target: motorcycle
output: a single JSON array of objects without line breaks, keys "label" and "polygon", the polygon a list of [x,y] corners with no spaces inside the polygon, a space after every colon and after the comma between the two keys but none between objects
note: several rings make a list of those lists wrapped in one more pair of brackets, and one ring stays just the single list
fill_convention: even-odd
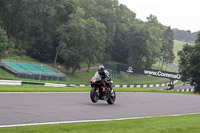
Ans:
[{"label": "motorcycle", "polygon": [[96,74],[90,81],[92,89],[91,88],[90,95],[91,101],[94,103],[98,102],[98,100],[102,100],[107,101],[108,104],[114,104],[114,103],[116,99],[116,95],[114,90],[111,91],[113,91],[112,93],[106,85],[105,81],[103,81],[100,75]]}]

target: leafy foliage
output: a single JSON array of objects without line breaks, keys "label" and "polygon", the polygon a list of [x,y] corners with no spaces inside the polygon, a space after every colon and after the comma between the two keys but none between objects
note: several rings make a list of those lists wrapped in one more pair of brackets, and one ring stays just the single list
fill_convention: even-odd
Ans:
[{"label": "leafy foliage", "polygon": [[[157,58],[163,57],[171,63],[173,59],[172,49],[173,47],[171,29],[168,29],[159,22],[155,16],[151,15],[147,18],[147,22],[136,19],[136,14],[126,7],[125,5],[119,4],[118,0],[42,0],[44,1],[36,0],[2,0],[0,3],[0,18],[3,26],[8,35],[8,39],[11,47],[8,52],[20,55],[26,54],[38,60],[46,62],[54,62],[54,67],[58,63],[64,64],[67,69],[71,69],[73,73],[80,68],[80,63],[87,63],[89,72],[90,65],[99,62],[110,60],[116,61],[122,63],[126,63],[137,66],[150,67],[156,62]],[[167,48],[166,52],[163,50]]]},{"label": "leafy foliage", "polygon": [[169,26],[164,32],[162,38],[162,45],[161,54],[161,58],[160,58],[162,62],[162,68],[163,66],[164,61],[166,64],[171,63],[173,63],[173,61],[175,57],[173,50],[174,48],[173,36],[173,32]]},{"label": "leafy foliage", "polygon": [[0,57],[4,56],[6,51],[8,48],[9,47],[8,38],[5,30],[0,27]]},{"label": "leafy foliage", "polygon": [[199,54],[200,48],[200,33],[198,33],[198,38],[195,45],[187,45],[189,44],[184,45],[183,50],[178,53],[178,54],[180,58],[180,66],[179,64],[181,75],[182,73],[182,80],[184,81],[188,81],[193,85],[195,85],[195,90],[199,92],[200,92],[200,60],[200,52]]},{"label": "leafy foliage", "polygon": [[175,40],[177,40],[185,42],[194,44],[196,39],[197,39],[197,32],[193,32],[193,34],[190,30],[184,31],[186,30],[173,29],[174,36]]}]

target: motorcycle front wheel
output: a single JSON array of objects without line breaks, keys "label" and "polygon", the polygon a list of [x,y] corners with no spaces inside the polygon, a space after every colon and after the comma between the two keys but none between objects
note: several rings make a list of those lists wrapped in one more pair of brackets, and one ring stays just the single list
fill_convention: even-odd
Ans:
[{"label": "motorcycle front wheel", "polygon": [[92,102],[95,103],[99,100],[99,92],[97,88],[93,87],[90,92],[90,97]]},{"label": "motorcycle front wheel", "polygon": [[108,104],[114,104],[114,103],[116,99],[116,94],[114,90],[113,91],[114,96],[110,96],[110,97],[107,101]]}]

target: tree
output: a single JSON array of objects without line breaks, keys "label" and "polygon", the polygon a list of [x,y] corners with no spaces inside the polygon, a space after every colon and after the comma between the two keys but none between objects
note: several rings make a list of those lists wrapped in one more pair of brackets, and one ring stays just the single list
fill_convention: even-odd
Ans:
[{"label": "tree", "polygon": [[194,46],[192,45],[187,45],[189,44],[184,45],[183,50],[178,53],[178,54],[180,58],[179,64],[180,72],[182,76],[181,79],[184,81],[189,81],[191,85],[194,85],[195,87],[195,92],[200,92],[200,60],[200,52],[199,54],[200,48],[200,33],[198,33],[198,38]]},{"label": "tree", "polygon": [[185,44],[183,47],[182,51],[179,51],[178,54],[179,58],[180,56],[179,65],[179,70],[182,76],[181,78],[184,82],[185,81],[189,80],[191,83],[190,79],[191,75],[191,66],[192,68],[190,61],[191,63],[192,52],[193,54],[194,48],[192,45]]},{"label": "tree", "polygon": [[145,65],[147,57],[148,52],[149,53],[148,49],[149,37],[150,33],[148,29],[147,25],[140,25],[132,23],[128,28],[129,30],[127,42],[128,45],[127,46],[128,57],[127,62],[129,64],[137,66],[142,67]]},{"label": "tree", "polygon": [[55,49],[54,45],[54,41],[56,34],[57,21],[55,21],[56,15],[56,8],[57,2],[54,0],[47,0],[41,1],[35,0],[37,1],[32,0],[31,1],[27,1],[26,6],[30,8],[29,9],[27,13],[28,18],[28,22],[26,22],[30,25],[26,28],[28,28],[27,38],[26,40],[29,45],[28,50],[28,55],[38,60],[40,60],[46,62],[53,60],[54,50]]},{"label": "tree", "polygon": [[142,67],[151,68],[152,64],[156,62],[156,59],[160,56],[162,43],[161,40],[162,31],[164,26],[160,24],[155,16],[150,16],[147,23],[134,19],[134,13],[130,12],[124,8],[122,8],[123,14],[122,12],[119,16],[120,23],[117,23],[117,27],[115,36],[114,40],[115,44],[113,54],[112,52],[113,58],[116,62],[117,61],[124,63],[128,63],[128,64]]},{"label": "tree", "polygon": [[85,31],[84,36],[85,34],[85,37],[84,44],[80,46],[82,46],[83,56],[84,56],[87,63],[88,63],[88,67],[87,71],[89,72],[89,71],[91,64],[93,64],[99,62],[103,60],[103,56],[105,51],[105,45],[106,33],[106,29],[105,25],[99,22],[97,22],[95,18],[90,18],[86,20]]},{"label": "tree", "polygon": [[1,0],[0,3],[0,21],[2,22],[5,18],[6,16],[7,18],[8,12],[8,4],[10,4],[12,0]]},{"label": "tree", "polygon": [[128,45],[127,41],[129,36],[128,32],[129,32],[128,26],[126,24],[122,24],[120,23],[117,25],[116,32],[114,39],[115,46],[113,47],[112,56],[112,60],[123,63],[127,63],[128,55]]},{"label": "tree", "polygon": [[92,17],[87,19],[84,19],[85,13],[83,9],[78,7],[75,14],[70,15],[70,20],[65,29],[66,29],[63,35],[65,35],[69,38],[67,42],[67,45],[65,45],[65,48],[61,50],[61,55],[65,62],[65,65],[67,69],[73,68],[72,69],[72,73],[73,73],[78,69],[80,68],[80,64],[84,62],[88,62],[88,70],[86,71],[89,71],[91,63],[92,64],[100,61],[103,59],[103,55],[105,50],[105,38],[106,34],[105,32],[106,28],[105,28],[104,24],[101,23],[96,21],[96,19]]},{"label": "tree", "polygon": [[59,43],[58,41],[58,46],[56,48],[56,54],[54,60],[54,68],[56,66],[57,60],[61,49],[66,47],[67,45],[67,41],[69,40],[69,36],[67,32],[67,25],[63,25],[65,24],[61,25],[61,26],[57,28],[58,37]]},{"label": "tree", "polygon": [[200,32],[198,32],[198,36],[195,42],[196,44],[200,43]]},{"label": "tree", "polygon": [[22,40],[24,39],[26,35],[27,23],[26,22],[27,18],[26,13],[28,9],[26,6],[25,1],[23,0],[12,0],[14,1],[9,0],[5,2],[3,2],[4,6],[5,7],[1,8],[3,13],[2,18],[3,18],[2,23],[8,35],[9,39],[10,40],[11,40],[14,45],[15,54],[20,54],[20,53],[24,54],[25,53],[25,49],[26,47]]},{"label": "tree", "polygon": [[104,55],[104,60],[110,60],[111,58],[112,49],[115,44],[113,42],[116,31],[116,26],[117,18],[116,11],[118,7],[118,0],[96,0],[97,6],[95,9],[95,17],[97,21],[103,23],[106,27],[106,34],[105,47],[106,47]]},{"label": "tree", "polygon": [[95,17],[96,9],[95,9],[97,6],[96,0],[79,0],[78,4],[79,3],[78,5],[82,8],[84,9],[85,13],[85,14],[84,18],[87,19],[91,17]]},{"label": "tree", "polygon": [[12,46],[14,53],[19,55],[26,54],[38,60],[45,62],[54,62],[54,66],[58,62],[65,65],[66,69],[72,69],[73,72],[80,68],[80,63],[87,63],[89,72],[90,65],[97,62],[101,62],[103,56],[103,61],[108,60],[113,60],[122,63],[126,63],[146,67],[151,67],[151,66],[161,54],[162,43],[169,42],[162,40],[163,35],[168,35],[168,33],[163,34],[166,29],[163,25],[159,23],[156,17],[152,15],[149,16],[146,22],[136,19],[136,14],[129,9],[124,5],[119,5],[118,0],[41,0],[4,0],[0,2],[0,19],[2,20],[2,24],[8,34],[9,42]]},{"label": "tree", "polygon": [[118,22],[117,25],[120,24],[127,24],[136,20],[136,14],[130,10],[127,6],[120,4],[116,11],[117,21]]},{"label": "tree", "polygon": [[164,62],[168,64],[169,63],[173,63],[173,61],[175,57],[173,51],[174,47],[173,38],[173,32],[169,26],[164,32],[162,38],[162,42],[161,57],[162,65],[161,70],[162,70]]},{"label": "tree", "polygon": [[116,27],[116,31],[113,41],[114,39],[114,44],[115,44],[112,50],[112,60],[123,63],[127,63],[129,53],[128,51],[130,47],[129,48],[129,43],[133,43],[128,41],[129,39],[133,38],[130,33],[130,26],[133,26],[135,24],[136,20],[135,18],[136,14],[134,13],[124,5],[119,5],[119,6],[116,11],[117,18]]},{"label": "tree", "polygon": [[5,30],[0,27],[0,55],[1,59],[3,55],[4,56],[6,51],[8,48],[9,47],[8,38]]},{"label": "tree", "polygon": [[68,45],[64,47],[61,51],[60,55],[63,60],[64,60],[64,64],[67,70],[70,70],[68,69],[72,68],[72,73],[75,73],[76,71],[76,70],[80,69],[80,63],[82,63],[84,59],[84,57],[85,56],[81,55],[81,46],[83,43],[82,39],[83,40],[85,40],[84,32],[85,30],[85,24],[86,22],[84,18],[85,13],[83,9],[79,7],[76,10],[76,12],[70,15],[70,19],[66,26],[66,33],[64,34],[68,34],[69,40],[67,43]]},{"label": "tree", "polygon": [[197,32],[190,33],[192,32],[188,30],[186,32],[185,30],[173,29],[174,36],[175,40],[183,41],[189,43],[195,44],[195,40],[197,39]]},{"label": "tree", "polygon": [[149,26],[151,34],[150,32],[151,37],[150,35],[151,40],[149,44],[150,51],[151,51],[149,56],[146,57],[150,57],[147,62],[150,62],[145,65],[152,67],[150,66],[157,61],[157,57],[158,59],[161,55],[161,53],[162,43],[161,38],[165,29],[165,27],[158,21],[156,16],[152,15],[151,15],[146,19],[148,20],[147,23]]},{"label": "tree", "polygon": [[45,0],[41,1],[37,0],[29,0],[31,1],[26,1],[26,7],[29,7],[29,9],[26,14],[27,14],[28,18],[26,23],[28,24],[27,29],[27,36],[25,40],[27,42],[28,46],[28,55],[36,59],[47,62],[54,60],[55,60],[55,56],[58,57],[57,50],[60,44],[60,38],[61,33],[58,33],[58,31],[59,27],[67,22],[69,18],[69,14],[73,12],[76,7],[76,3],[74,1],[68,0]]}]

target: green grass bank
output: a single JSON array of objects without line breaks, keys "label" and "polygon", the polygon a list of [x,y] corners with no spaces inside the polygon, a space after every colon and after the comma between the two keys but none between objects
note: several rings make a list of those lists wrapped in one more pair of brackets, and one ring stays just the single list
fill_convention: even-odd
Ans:
[{"label": "green grass bank", "polygon": [[46,125],[30,126],[18,127],[4,128],[0,128],[0,132],[3,133],[196,133],[200,132],[200,114],[192,114],[194,115],[173,116],[158,117],[146,118],[142,118],[126,120],[117,120],[101,122],[97,122],[75,123],[67,124],[51,125]]}]

